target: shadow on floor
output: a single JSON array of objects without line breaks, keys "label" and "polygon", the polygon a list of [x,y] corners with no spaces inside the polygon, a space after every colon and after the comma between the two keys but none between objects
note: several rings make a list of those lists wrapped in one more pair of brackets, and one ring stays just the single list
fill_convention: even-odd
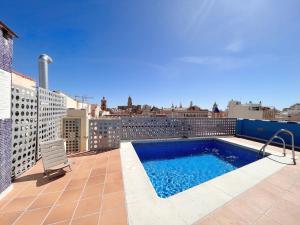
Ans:
[{"label": "shadow on floor", "polygon": [[118,149],[116,148],[112,149],[108,149],[95,151],[90,150],[92,151],[89,151],[78,153],[68,155],[68,158],[84,157],[87,156],[96,155],[107,152],[112,151]]},{"label": "shadow on floor", "polygon": [[66,172],[65,170],[60,170],[53,172],[49,177],[49,178],[43,173],[37,173],[33,174],[25,175],[21,177],[17,178],[13,181],[13,183],[17,183],[22,182],[32,181],[36,180],[36,186],[39,187],[47,184],[57,180],[64,176],[65,176]]}]

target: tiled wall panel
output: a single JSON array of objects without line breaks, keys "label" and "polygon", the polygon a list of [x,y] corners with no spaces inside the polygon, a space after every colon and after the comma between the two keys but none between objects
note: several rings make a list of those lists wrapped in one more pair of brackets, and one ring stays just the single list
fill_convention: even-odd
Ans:
[{"label": "tiled wall panel", "polygon": [[[285,129],[290,131],[294,134],[295,148],[299,150],[300,150],[300,122],[277,121],[260,120],[242,119],[238,119],[237,122],[236,131],[236,135],[239,136],[253,139],[265,142],[269,140],[277,131],[281,129]],[[282,132],[279,136],[283,138],[288,146],[291,147],[291,137],[287,134]],[[281,145],[281,141],[275,139],[273,142]]]},{"label": "tiled wall panel", "polygon": [[0,69],[5,70],[3,71],[11,72],[12,68],[12,62],[13,44],[13,40],[9,38],[7,39],[3,37],[3,32],[0,28]]},{"label": "tiled wall panel", "polygon": [[12,132],[11,134],[12,128],[11,119],[3,119],[5,120],[0,119],[0,193],[2,193],[11,183],[11,155],[12,151],[11,138]]}]

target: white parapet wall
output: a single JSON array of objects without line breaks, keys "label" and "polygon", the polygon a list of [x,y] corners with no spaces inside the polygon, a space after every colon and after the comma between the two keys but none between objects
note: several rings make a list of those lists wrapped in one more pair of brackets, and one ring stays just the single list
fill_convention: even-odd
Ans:
[{"label": "white parapet wall", "polygon": [[11,116],[11,73],[5,71],[1,69],[0,70],[0,112],[0,118],[4,119],[12,117]]}]

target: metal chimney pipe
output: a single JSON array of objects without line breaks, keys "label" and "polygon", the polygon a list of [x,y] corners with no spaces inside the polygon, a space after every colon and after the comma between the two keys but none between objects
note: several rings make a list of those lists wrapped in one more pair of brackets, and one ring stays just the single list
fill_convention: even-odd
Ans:
[{"label": "metal chimney pipe", "polygon": [[39,56],[39,86],[45,89],[48,89],[48,64],[52,63],[53,61],[50,56],[46,55],[47,54],[43,54]]}]

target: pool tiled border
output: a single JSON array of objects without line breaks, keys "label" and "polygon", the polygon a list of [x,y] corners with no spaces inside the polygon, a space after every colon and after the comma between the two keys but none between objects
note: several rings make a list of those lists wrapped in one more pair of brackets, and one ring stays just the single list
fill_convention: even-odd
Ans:
[{"label": "pool tiled border", "polygon": [[[164,199],[158,197],[131,143],[132,142],[122,142],[120,150],[126,200],[128,215],[128,221],[130,225],[156,225],[161,224],[184,225],[192,224],[247,190],[274,173],[278,171],[286,165],[292,163],[290,156],[284,157],[277,152],[281,149],[270,145],[267,152],[272,154],[267,157],[208,181],[185,191]],[[218,139],[231,143],[258,150],[264,144],[235,137],[223,138]],[[158,141],[156,140],[146,140],[149,141]],[[202,139],[200,138],[192,138],[195,139]]]}]

